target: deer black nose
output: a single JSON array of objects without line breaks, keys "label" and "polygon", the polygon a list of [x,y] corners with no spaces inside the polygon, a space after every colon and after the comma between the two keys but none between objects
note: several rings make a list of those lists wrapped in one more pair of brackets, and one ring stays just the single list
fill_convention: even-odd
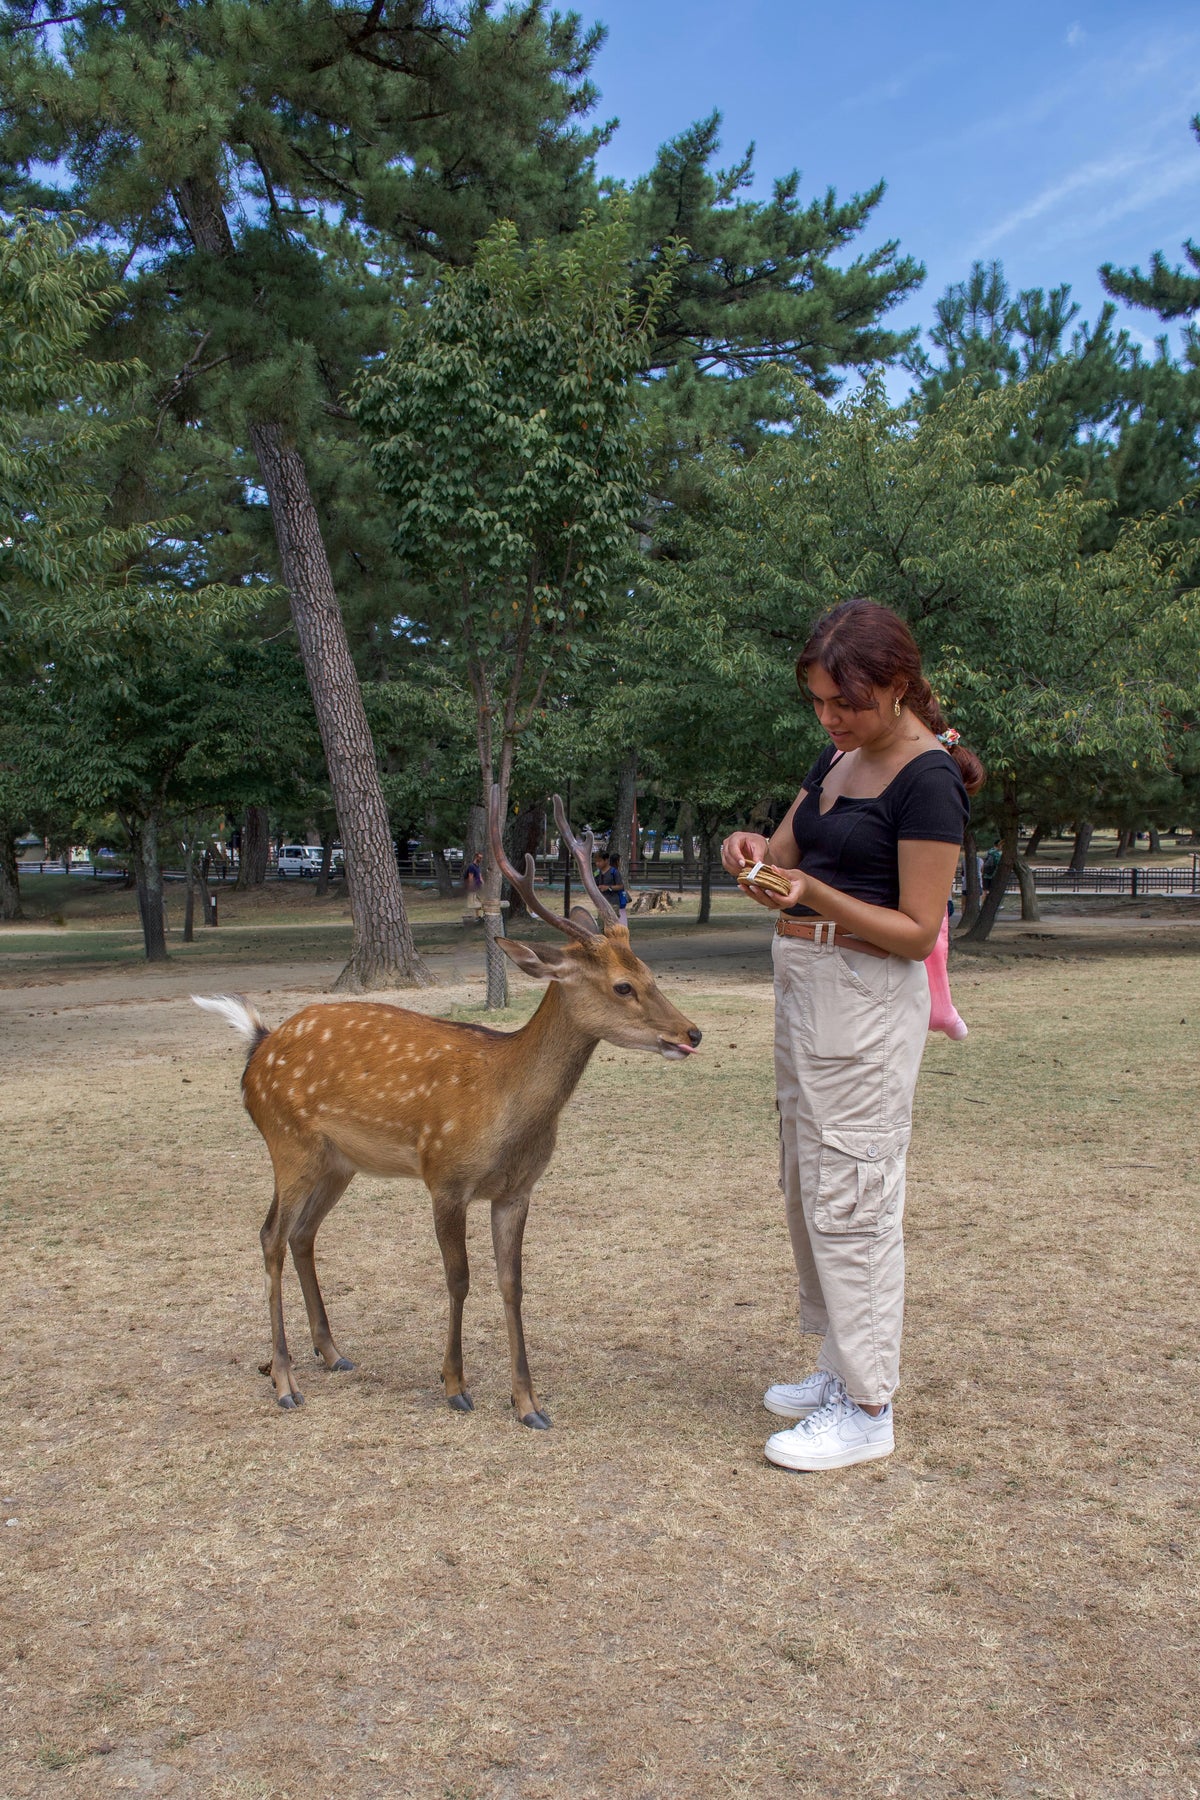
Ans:
[{"label": "deer black nose", "polygon": [[687,1038],[693,1046],[698,1046],[702,1039],[702,1032],[699,1028],[692,1026],[687,1033]]}]

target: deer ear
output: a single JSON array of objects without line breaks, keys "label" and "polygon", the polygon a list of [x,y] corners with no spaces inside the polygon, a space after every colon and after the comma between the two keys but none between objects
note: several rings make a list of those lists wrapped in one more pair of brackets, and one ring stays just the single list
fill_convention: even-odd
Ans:
[{"label": "deer ear", "polygon": [[591,911],[581,905],[576,905],[571,908],[569,918],[577,924],[581,925],[594,934],[602,936],[600,924]]},{"label": "deer ear", "polygon": [[535,979],[564,979],[578,972],[578,964],[568,947],[551,943],[532,945],[506,938],[497,939],[500,949],[526,974]]}]

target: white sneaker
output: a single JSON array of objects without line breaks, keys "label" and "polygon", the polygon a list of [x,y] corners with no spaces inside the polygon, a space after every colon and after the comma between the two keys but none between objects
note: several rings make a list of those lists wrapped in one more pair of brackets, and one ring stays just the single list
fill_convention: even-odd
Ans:
[{"label": "white sneaker", "polygon": [[774,1384],[767,1389],[763,1397],[763,1404],[766,1410],[778,1416],[795,1420],[804,1418],[822,1406],[836,1394],[844,1391],[841,1378],[827,1371],[819,1370],[797,1384]]},{"label": "white sneaker", "polygon": [[790,1429],[774,1434],[765,1445],[765,1455],[773,1464],[793,1470],[812,1471],[843,1467],[891,1455],[894,1448],[893,1412],[890,1404],[877,1416],[869,1415],[846,1396],[843,1390]]}]

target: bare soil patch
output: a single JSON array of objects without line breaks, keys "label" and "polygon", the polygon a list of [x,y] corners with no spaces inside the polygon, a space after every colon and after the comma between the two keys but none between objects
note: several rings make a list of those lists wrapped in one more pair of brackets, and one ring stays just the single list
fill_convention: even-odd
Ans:
[{"label": "bare soil patch", "polygon": [[[279,1414],[256,1367],[267,1347],[257,1231],[270,1197],[267,1155],[238,1102],[238,1041],[186,1003],[195,968],[90,974],[0,993],[7,1351],[1,1375],[0,1537],[5,1599],[0,1794],[504,1800],[642,1796],[980,1796],[1176,1800],[1198,1793],[1197,1627],[1195,1067],[1200,1025],[1196,929],[1102,947],[1003,928],[993,955],[955,962],[955,997],[973,1032],[963,1046],[930,1039],[909,1168],[910,1311],[893,1459],[822,1477],[789,1476],[764,1464],[763,1386],[806,1369],[776,1185],[765,935],[719,921],[711,934],[644,934],[662,977],[706,1030],[704,1057],[675,1067],[601,1048],[571,1108],[528,1227],[526,1318],[536,1379],[557,1429],[538,1436],[508,1422],[505,1341],[484,1213],[474,1220],[465,1350],[478,1412],[453,1416],[439,1399],[444,1283],[422,1188],[357,1179],[325,1227],[317,1251],[335,1333],[360,1366],[349,1376],[307,1375],[304,1411]],[[236,962],[205,965],[205,985],[273,987],[255,996],[273,1020],[308,996],[319,966]],[[475,954],[441,950],[442,987],[413,1004],[442,1011],[479,1003]],[[293,1347],[307,1343],[295,1280],[287,1292]]]}]

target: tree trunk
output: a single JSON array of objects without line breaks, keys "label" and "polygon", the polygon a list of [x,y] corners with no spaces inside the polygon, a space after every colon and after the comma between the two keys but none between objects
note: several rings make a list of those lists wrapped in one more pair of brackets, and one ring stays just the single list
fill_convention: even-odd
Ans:
[{"label": "tree trunk", "polygon": [[1129,855],[1132,849],[1133,841],[1133,831],[1127,828],[1119,828],[1117,845],[1115,854],[1119,858]]},{"label": "tree trunk", "polygon": [[711,882],[714,839],[706,829],[701,834],[699,867],[700,879],[700,902],[696,921],[698,925],[708,924],[711,912],[712,886]]},{"label": "tree trunk", "polygon": [[22,919],[18,864],[16,854],[16,829],[4,821],[0,826],[0,921],[16,921]]},{"label": "tree trunk", "polygon": [[[412,940],[372,739],[304,460],[280,423],[269,421],[249,425],[249,436],[270,507],[292,617],[321,736],[344,855],[353,922],[352,957],[334,985],[337,990],[354,991],[392,985],[428,985],[432,979]],[[239,261],[216,178],[199,176],[182,179],[173,192],[196,248],[223,261]]]},{"label": "tree trunk", "polygon": [[445,853],[446,848],[444,833],[439,829],[433,809],[426,812],[422,835],[430,848],[432,868],[439,899],[452,900],[454,896],[454,880]]},{"label": "tree trunk", "polygon": [[958,932],[967,932],[972,928],[978,918],[982,900],[982,887],[980,878],[978,850],[975,831],[968,826],[964,834],[963,865],[962,913],[958,928]]},{"label": "tree trunk", "polygon": [[609,849],[620,857],[620,868],[628,874],[635,857],[636,847],[633,843],[633,831],[636,808],[638,766],[636,749],[628,748],[622,754],[619,769],[615,812],[609,838]]},{"label": "tree trunk", "polygon": [[[485,1005],[487,1010],[506,1009],[509,999],[508,976],[508,959],[498,947],[499,940],[506,935],[502,905],[503,875],[492,854],[489,837],[485,842],[481,899],[484,926],[486,989]],[[501,831],[507,818],[508,789],[510,772],[502,751],[499,775]],[[488,792],[487,772],[484,772],[483,791]]]},{"label": "tree trunk", "polygon": [[[527,854],[536,857],[541,842],[545,818],[545,802],[540,799],[510,818],[505,830],[505,848],[510,860],[519,871],[523,871]],[[528,917],[528,911],[521,896],[510,888],[507,896],[509,902],[508,923],[520,916]]]},{"label": "tree trunk", "polygon": [[1021,917],[1023,922],[1037,922],[1041,917],[1033,874],[1026,857],[1018,855],[1014,864],[1019,886],[1021,902]]},{"label": "tree trunk", "polygon": [[161,962],[167,960],[163,887],[159,848],[158,821],[156,816],[151,815],[128,824],[127,829],[131,841],[138,905],[144,940],[145,957],[148,962]]},{"label": "tree trunk", "polygon": [[965,942],[984,942],[990,934],[1018,859],[1019,825],[1015,782],[1006,779],[1002,807],[1001,860],[981,905],[978,917],[965,936]]},{"label": "tree trunk", "polygon": [[1024,856],[1026,860],[1032,859],[1038,852],[1042,840],[1047,834],[1050,828],[1048,823],[1044,821],[1038,821],[1025,847]]},{"label": "tree trunk", "polygon": [[321,835],[322,857],[315,890],[315,897],[319,899],[326,897],[329,888],[332,865],[333,831],[326,831]]},{"label": "tree trunk", "polygon": [[1094,829],[1093,823],[1082,821],[1076,824],[1074,843],[1068,867],[1073,873],[1079,873],[1085,870],[1087,862],[1087,856]]},{"label": "tree trunk", "polygon": [[464,867],[473,860],[478,860],[482,864],[487,846],[487,821],[485,809],[477,803],[470,808],[464,839]]},{"label": "tree trunk", "polygon": [[1161,836],[1158,828],[1152,825],[1148,829],[1148,854],[1158,854],[1161,850]]},{"label": "tree trunk", "polygon": [[236,886],[239,891],[265,885],[269,856],[269,817],[266,807],[250,804],[245,810],[241,824],[239,866]]},{"label": "tree trunk", "polygon": [[352,955],[333,988],[350,992],[387,986],[428,985],[432,979],[412,940],[370,729],[303,460],[277,423],[252,426],[249,434],[269,500],[291,612],[320,730],[344,854],[353,925]]},{"label": "tree trunk", "polygon": [[207,926],[213,924],[211,898],[208,885],[208,872],[210,859],[206,849],[195,868],[193,876],[193,886],[200,900],[203,924]]},{"label": "tree trunk", "polygon": [[657,866],[661,857],[665,809],[660,803],[655,809],[651,819],[648,835],[652,835],[652,847],[648,861]]},{"label": "tree trunk", "polygon": [[676,825],[676,830],[680,843],[684,876],[690,878],[696,873],[696,863],[694,839],[694,810],[690,802],[685,801],[680,809]]},{"label": "tree trunk", "polygon": [[185,857],[185,912],[183,932],[183,942],[188,943],[194,942],[194,902],[195,838],[194,831],[189,823],[186,827],[188,833]]}]

